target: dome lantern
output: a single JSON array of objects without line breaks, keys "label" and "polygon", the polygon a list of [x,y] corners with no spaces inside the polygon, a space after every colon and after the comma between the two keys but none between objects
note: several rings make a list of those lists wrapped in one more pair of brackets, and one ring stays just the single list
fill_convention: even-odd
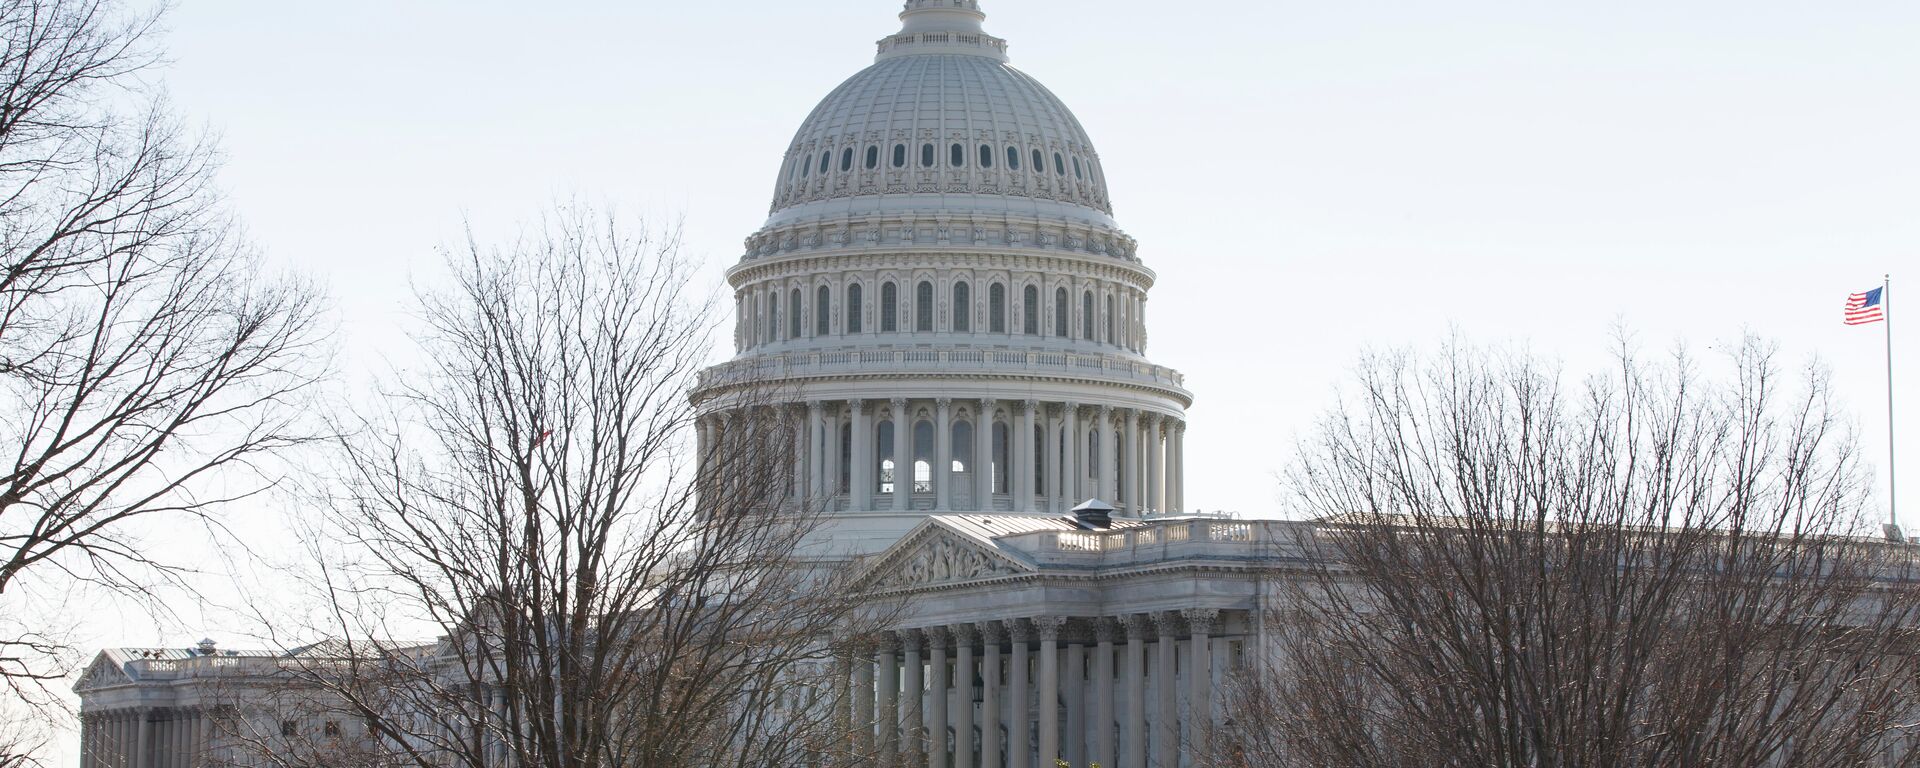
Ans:
[{"label": "dome lantern", "polygon": [[901,31],[878,41],[877,62],[900,56],[930,54],[963,54],[981,56],[1007,62],[1006,40],[986,34],[983,27],[985,16],[976,0],[907,0],[900,16],[903,26]]}]

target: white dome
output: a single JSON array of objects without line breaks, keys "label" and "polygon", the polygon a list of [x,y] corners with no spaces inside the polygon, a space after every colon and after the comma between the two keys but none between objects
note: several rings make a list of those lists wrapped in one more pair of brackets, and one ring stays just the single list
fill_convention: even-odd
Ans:
[{"label": "white dome", "polygon": [[769,227],[810,218],[933,209],[948,213],[1021,214],[1112,227],[1111,208],[1101,163],[1085,130],[1067,107],[1035,78],[1005,63],[1004,42],[980,32],[978,6],[912,2],[902,14],[906,29],[881,41],[878,62],[842,83],[812,111],[792,140],[776,186]]}]

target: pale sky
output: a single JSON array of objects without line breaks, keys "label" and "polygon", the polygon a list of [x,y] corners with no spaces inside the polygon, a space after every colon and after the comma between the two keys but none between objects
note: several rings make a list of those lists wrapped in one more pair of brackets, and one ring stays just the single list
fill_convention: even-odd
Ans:
[{"label": "pale sky", "polygon": [[[1583,373],[1603,364],[1613,326],[1629,325],[1651,352],[1684,341],[1703,351],[1749,331],[1781,342],[1787,362],[1826,361],[1885,493],[1886,401],[1881,329],[1841,326],[1842,301],[1894,272],[1894,296],[1920,298],[1920,4],[1908,0],[1613,0],[1567,3],[1062,0],[983,0],[988,30],[1010,41],[1013,64],[1044,81],[1086,125],[1107,169],[1117,216],[1159,278],[1149,305],[1151,359],[1182,370],[1198,400],[1189,414],[1188,507],[1264,516],[1281,512],[1277,472],[1362,350],[1438,343],[1454,330],[1479,341],[1524,345]],[[344,325],[342,369],[355,381],[406,350],[393,331],[405,321],[411,281],[434,278],[438,245],[459,239],[466,219],[484,234],[507,234],[557,198],[583,197],[662,224],[682,219],[688,251],[708,263],[714,284],[764,218],[783,149],[816,100],[872,60],[874,40],[897,29],[898,0],[671,2],[441,0],[337,0],[327,3],[179,0],[163,40],[174,61],[161,75],[180,113],[222,135],[230,200],[275,263],[328,284]],[[123,611],[91,618],[88,635],[102,645],[185,644],[223,626],[163,626]],[[1920,521],[1920,397],[1908,396],[1901,422],[1908,520]],[[1896,377],[1920,392],[1920,309],[1895,335]],[[234,510],[267,550],[279,545],[284,508]]]}]

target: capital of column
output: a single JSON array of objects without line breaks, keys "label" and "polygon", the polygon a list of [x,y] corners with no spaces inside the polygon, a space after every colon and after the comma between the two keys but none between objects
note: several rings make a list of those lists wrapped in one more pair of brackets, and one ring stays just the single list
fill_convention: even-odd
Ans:
[{"label": "capital of column", "polygon": [[950,398],[942,397],[935,400],[936,407],[944,411],[950,407],[952,403],[952,399]]},{"label": "capital of column", "polygon": [[896,397],[888,399],[890,404],[898,416],[905,416],[904,411],[908,402],[907,398],[901,397]]},{"label": "capital of column", "polygon": [[1217,621],[1219,613],[1218,609],[1185,609],[1181,612],[1189,627],[1189,631],[1194,634],[1204,634],[1211,635]]},{"label": "capital of column", "polygon": [[1151,614],[1151,618],[1154,624],[1157,637],[1165,639],[1177,638],[1180,629],[1181,617],[1177,612],[1169,611],[1162,611]]},{"label": "capital of column", "polygon": [[1026,620],[1015,619],[1007,623],[1007,630],[1010,637],[1013,642],[1022,644],[1032,642],[1035,636],[1034,625]]},{"label": "capital of column", "polygon": [[1007,637],[1007,628],[999,622],[991,621],[982,621],[974,624],[985,645],[997,645],[1006,641]]},{"label": "capital of column", "polygon": [[1121,629],[1119,620],[1112,617],[1096,617],[1092,621],[1094,635],[1097,642],[1104,643],[1112,643],[1117,640]]},{"label": "capital of column", "polygon": [[899,640],[894,632],[882,631],[868,637],[868,644],[875,653],[898,653],[901,647]]},{"label": "capital of column", "polygon": [[1111,422],[1115,408],[1109,405],[1101,405],[1098,410],[1100,422],[1103,427]]},{"label": "capital of column", "polygon": [[902,629],[894,632],[901,649],[908,652],[920,651],[924,638],[923,632],[917,629]]},{"label": "capital of column", "polygon": [[945,628],[947,633],[952,639],[955,645],[961,647],[969,647],[977,643],[981,633],[976,625],[968,624],[952,625]]},{"label": "capital of column", "polygon": [[1118,619],[1125,627],[1126,635],[1130,641],[1138,641],[1145,640],[1147,636],[1149,619],[1145,614],[1129,614]]},{"label": "capital of column", "polygon": [[1056,616],[1044,616],[1031,619],[1034,628],[1040,640],[1045,641],[1057,641],[1060,637],[1061,632],[1069,620],[1068,617]]},{"label": "capital of column", "polygon": [[945,627],[930,627],[918,631],[922,634],[928,647],[934,650],[943,650],[948,647],[950,635]]},{"label": "capital of column", "polygon": [[852,412],[862,412],[865,406],[865,401],[861,399],[851,399],[847,401],[846,400],[848,409]]},{"label": "capital of column", "polygon": [[998,401],[992,398],[983,398],[979,400],[979,404],[982,424],[992,418],[993,412],[997,407]]}]

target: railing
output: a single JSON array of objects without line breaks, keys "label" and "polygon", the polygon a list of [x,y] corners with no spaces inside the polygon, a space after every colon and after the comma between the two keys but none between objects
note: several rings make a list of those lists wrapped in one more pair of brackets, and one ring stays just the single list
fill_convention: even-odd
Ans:
[{"label": "railing", "polygon": [[1005,537],[1001,540],[1014,549],[1032,555],[1041,565],[1100,568],[1182,560],[1255,560],[1270,561],[1300,554],[1300,543],[1311,534],[1311,524],[1276,521],[1251,522],[1210,519],[1187,519],[1152,523],[1142,527],[1107,531],[1044,531]]},{"label": "railing", "polygon": [[698,387],[703,389],[737,383],[840,374],[961,371],[993,373],[1054,375],[1145,383],[1184,390],[1184,376],[1174,369],[1147,363],[1132,355],[1052,351],[1017,351],[941,348],[914,348],[819,352],[795,352],[760,355],[715,366],[700,373]]}]

